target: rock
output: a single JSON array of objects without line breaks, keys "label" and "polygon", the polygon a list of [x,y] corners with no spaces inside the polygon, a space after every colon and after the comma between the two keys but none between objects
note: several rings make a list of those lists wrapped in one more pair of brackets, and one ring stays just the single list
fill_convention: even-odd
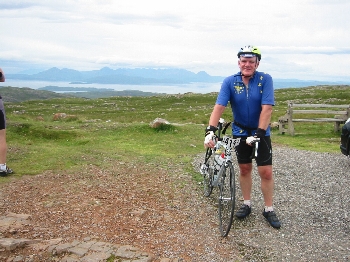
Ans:
[{"label": "rock", "polygon": [[77,116],[75,115],[68,115],[65,113],[55,113],[53,117],[53,120],[56,121],[60,120],[61,119],[77,119]]},{"label": "rock", "polygon": [[55,121],[59,120],[63,118],[66,118],[67,114],[65,113],[55,113],[53,117],[54,122]]},{"label": "rock", "polygon": [[161,125],[164,124],[168,125],[171,123],[166,120],[161,118],[157,118],[151,122],[150,125],[151,128],[157,128]]},{"label": "rock", "polygon": [[0,241],[0,247],[4,248],[7,250],[13,250],[20,247],[24,247],[24,246],[32,244],[38,242],[37,240],[25,239],[4,238],[1,238]]},{"label": "rock", "polygon": [[279,127],[279,123],[277,122],[274,122],[270,123],[270,126],[272,129],[277,128]]}]

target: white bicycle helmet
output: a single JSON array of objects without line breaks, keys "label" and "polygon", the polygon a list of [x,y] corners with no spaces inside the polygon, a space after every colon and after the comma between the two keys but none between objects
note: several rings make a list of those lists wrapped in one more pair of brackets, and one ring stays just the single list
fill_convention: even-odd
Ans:
[{"label": "white bicycle helmet", "polygon": [[260,62],[261,58],[261,54],[260,50],[257,47],[250,45],[246,46],[245,46],[240,49],[237,55],[239,59],[241,56],[248,57],[257,57]]}]

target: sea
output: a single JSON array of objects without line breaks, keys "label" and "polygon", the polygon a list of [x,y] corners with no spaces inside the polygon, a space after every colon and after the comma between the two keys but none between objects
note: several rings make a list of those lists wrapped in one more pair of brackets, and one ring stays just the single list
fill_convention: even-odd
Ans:
[{"label": "sea", "polygon": [[[24,80],[6,79],[6,82],[2,83],[1,82],[1,86],[7,86],[18,87],[22,88],[25,87],[33,89],[37,89],[49,86],[62,87],[86,88],[109,89],[117,91],[132,90],[139,90],[139,91],[156,93],[175,94],[192,92],[195,93],[202,93],[219,92],[222,83],[195,83],[185,84],[163,85],[132,85],[110,84],[104,84],[94,83],[90,84],[82,83],[75,83],[59,81],[55,82],[47,81],[32,81]],[[58,93],[63,93],[60,91],[54,91]]]},{"label": "sea", "polygon": [[[221,86],[221,82],[215,83],[209,83],[199,82],[186,84],[160,85],[131,85],[109,84],[101,84],[95,83],[91,84],[83,83],[75,83],[60,81],[55,82],[49,81],[36,81],[26,80],[6,79],[6,82],[0,83],[0,87],[3,86],[10,86],[15,87],[37,89],[49,86],[62,87],[86,88],[109,89],[117,91],[132,90],[136,90],[146,92],[158,93],[167,94],[182,94],[191,92],[196,93],[204,94],[214,92],[219,92]],[[333,82],[327,82],[305,81],[296,80],[286,81],[287,80],[279,81],[278,80],[274,82],[274,88],[277,89],[281,88],[298,87],[305,87],[314,85],[331,84],[338,84]],[[54,91],[58,93],[78,92],[80,91]]]}]

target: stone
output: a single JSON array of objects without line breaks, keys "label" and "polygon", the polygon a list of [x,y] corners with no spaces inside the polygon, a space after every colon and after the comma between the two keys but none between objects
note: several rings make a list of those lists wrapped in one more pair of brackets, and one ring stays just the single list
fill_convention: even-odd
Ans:
[{"label": "stone", "polygon": [[171,123],[169,122],[165,119],[161,118],[157,118],[155,119],[150,123],[150,127],[152,128],[156,128],[163,124],[169,125]]},{"label": "stone", "polygon": [[55,121],[59,120],[63,118],[66,118],[67,114],[65,113],[55,113],[53,117],[54,122]]}]

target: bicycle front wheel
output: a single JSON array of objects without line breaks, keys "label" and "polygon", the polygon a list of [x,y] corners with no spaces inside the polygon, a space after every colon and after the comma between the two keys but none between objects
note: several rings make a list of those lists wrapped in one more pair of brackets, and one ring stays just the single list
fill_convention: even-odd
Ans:
[{"label": "bicycle front wheel", "polygon": [[213,154],[211,149],[209,148],[207,148],[205,159],[206,171],[202,174],[203,176],[203,186],[204,194],[207,198],[208,197],[211,195],[213,188],[212,181],[213,183],[214,174],[215,170],[214,165],[214,154]]},{"label": "bicycle front wheel", "polygon": [[221,178],[219,182],[219,195],[218,208],[219,220],[221,236],[226,237],[228,234],[231,228],[233,220],[235,206],[236,198],[235,178],[234,169],[232,163],[228,161],[227,165],[223,165],[220,171],[222,174]]}]

